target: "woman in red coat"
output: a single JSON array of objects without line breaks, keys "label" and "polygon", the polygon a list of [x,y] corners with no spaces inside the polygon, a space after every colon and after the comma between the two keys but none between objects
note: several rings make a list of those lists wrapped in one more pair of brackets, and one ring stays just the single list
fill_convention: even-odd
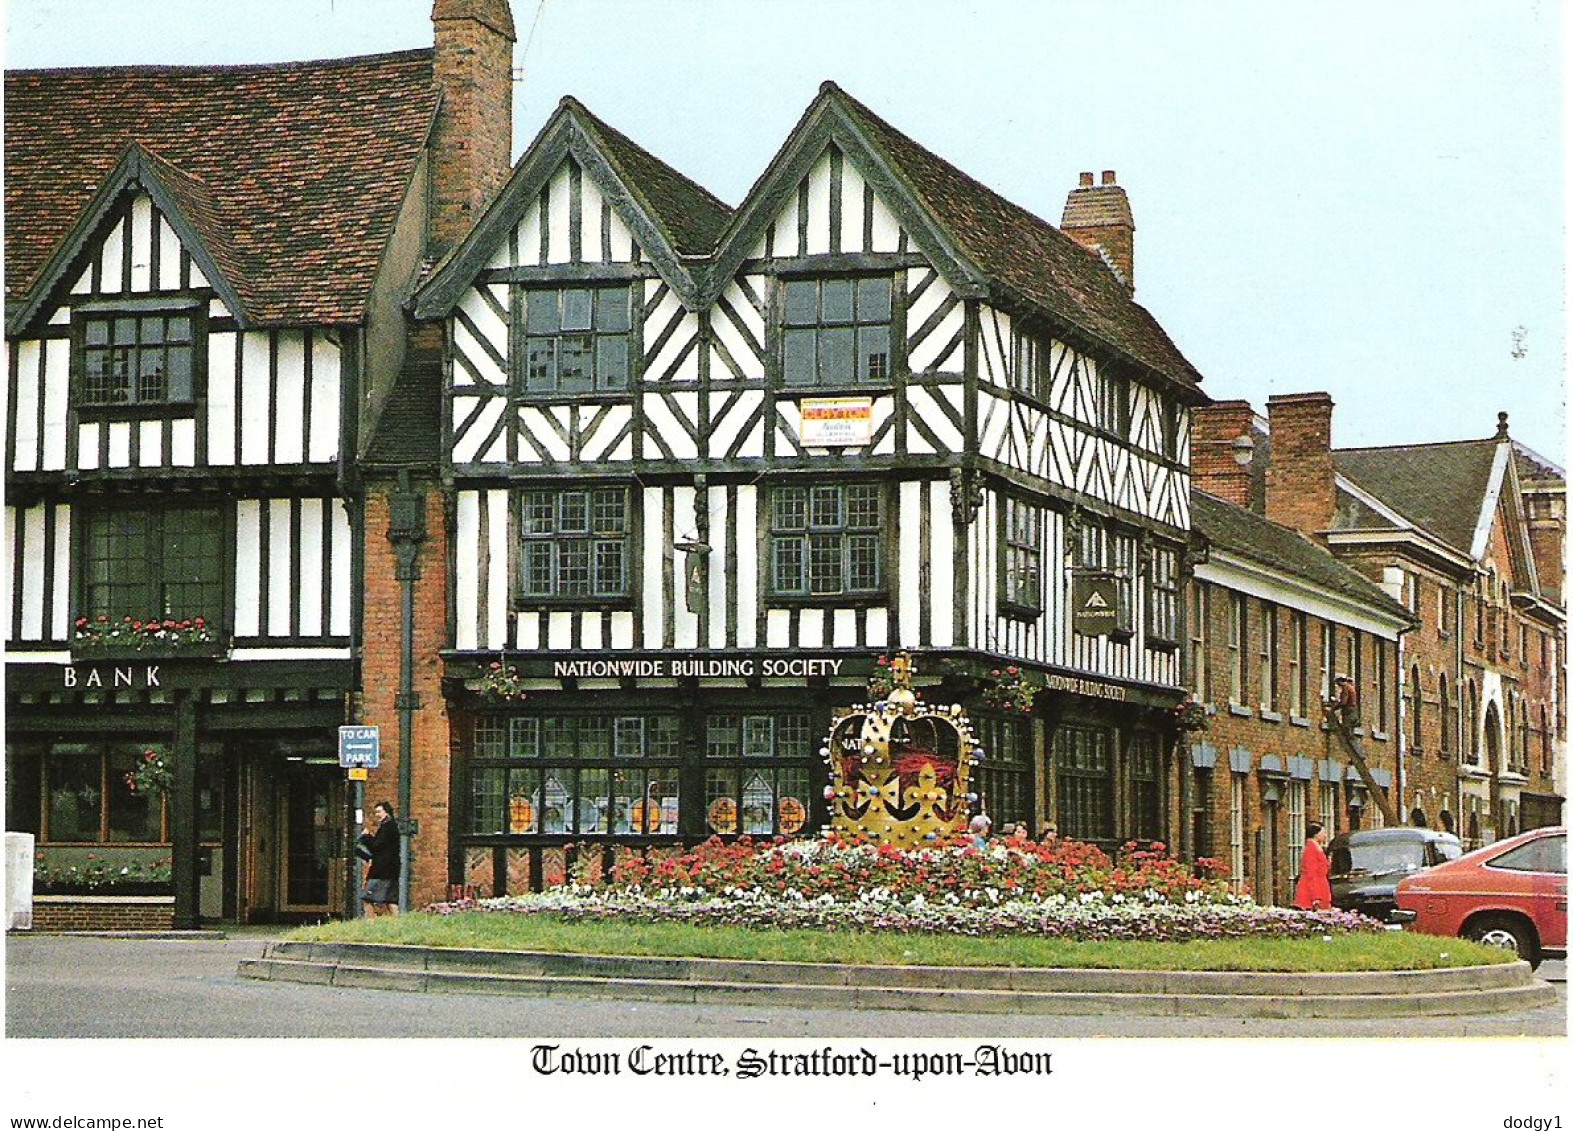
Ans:
[{"label": "woman in red coat", "polygon": [[1332,908],[1332,898],[1329,880],[1330,868],[1325,849],[1327,837],[1325,829],[1319,823],[1311,822],[1306,825],[1306,838],[1295,895],[1294,907],[1304,910],[1326,910]]}]

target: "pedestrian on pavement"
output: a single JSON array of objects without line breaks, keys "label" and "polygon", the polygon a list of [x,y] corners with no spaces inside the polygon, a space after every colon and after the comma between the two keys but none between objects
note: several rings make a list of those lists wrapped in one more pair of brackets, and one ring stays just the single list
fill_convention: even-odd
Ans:
[{"label": "pedestrian on pavement", "polygon": [[362,900],[370,917],[399,914],[398,893],[401,869],[399,832],[392,805],[383,800],[375,805],[366,831],[358,838],[359,855],[370,862],[367,868]]},{"label": "pedestrian on pavement", "polygon": [[1330,868],[1325,849],[1327,834],[1321,823],[1309,822],[1306,826],[1306,837],[1295,895],[1294,907],[1304,910],[1326,910],[1332,908],[1332,897],[1329,880]]}]

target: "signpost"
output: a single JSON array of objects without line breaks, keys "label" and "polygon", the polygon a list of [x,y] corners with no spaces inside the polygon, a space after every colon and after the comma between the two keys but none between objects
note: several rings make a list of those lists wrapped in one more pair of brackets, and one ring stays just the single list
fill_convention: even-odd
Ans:
[{"label": "signpost", "polygon": [[[353,823],[351,833],[352,842],[358,841],[358,831],[364,822],[365,786],[369,770],[378,768],[380,755],[380,731],[378,726],[340,726],[339,731],[339,765],[347,771],[347,777],[353,784]],[[358,914],[361,902],[362,874],[352,844],[351,856],[352,902],[346,913],[352,917]]]},{"label": "signpost", "polygon": [[378,768],[380,751],[380,732],[378,726],[340,726],[339,731],[339,765],[345,769],[365,768],[369,770]]}]

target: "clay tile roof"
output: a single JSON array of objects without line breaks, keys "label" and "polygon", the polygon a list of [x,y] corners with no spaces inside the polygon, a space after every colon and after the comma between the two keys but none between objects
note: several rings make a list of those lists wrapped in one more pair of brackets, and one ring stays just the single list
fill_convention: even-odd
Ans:
[{"label": "clay tile roof", "polygon": [[618,167],[630,189],[641,197],[651,218],[664,229],[675,250],[683,256],[706,256],[714,250],[721,234],[732,218],[733,210],[707,190],[643,148],[595,115],[576,99],[564,98],[564,104],[570,107],[583,128],[593,133],[602,153]]},{"label": "clay tile roof", "polygon": [[1372,581],[1335,559],[1326,549],[1296,531],[1274,523],[1246,509],[1193,488],[1191,495],[1192,526],[1217,548],[1324,590],[1364,603],[1374,610],[1402,620],[1412,620],[1407,610]]},{"label": "clay tile roof", "polygon": [[430,49],[339,60],[227,67],[122,67],[8,71],[5,75],[5,243],[7,302],[27,294],[100,185],[133,141],[154,156],[162,180],[178,196],[229,278],[254,325],[358,322],[435,108]]},{"label": "clay tile roof", "polygon": [[1130,359],[1185,386],[1195,387],[1202,379],[1151,314],[1136,302],[1099,257],[1047,222],[1016,205],[909,138],[838,87],[829,84],[858,121],[898,167],[899,173],[966,255],[991,278],[1059,323],[1092,336]]},{"label": "clay tile roof", "polygon": [[1333,455],[1337,472],[1415,525],[1461,553],[1470,554],[1475,528],[1485,502],[1498,441],[1491,439],[1416,445],[1335,450]]}]

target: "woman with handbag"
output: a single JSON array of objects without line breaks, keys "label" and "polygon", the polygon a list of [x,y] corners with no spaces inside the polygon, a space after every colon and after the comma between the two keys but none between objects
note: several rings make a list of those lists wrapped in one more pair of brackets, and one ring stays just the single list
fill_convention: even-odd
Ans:
[{"label": "woman with handbag", "polygon": [[372,822],[358,840],[358,854],[369,861],[362,898],[367,908],[368,917],[399,914],[398,892],[401,869],[400,837],[391,804],[383,800],[373,807]]}]

